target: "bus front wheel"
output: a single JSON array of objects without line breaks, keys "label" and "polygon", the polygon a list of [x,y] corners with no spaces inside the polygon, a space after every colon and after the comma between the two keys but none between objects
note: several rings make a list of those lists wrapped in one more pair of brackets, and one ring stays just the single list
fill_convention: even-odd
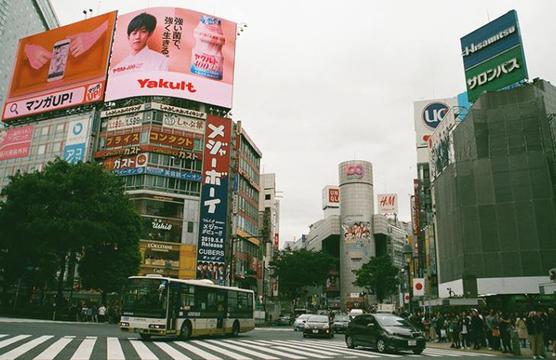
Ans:
[{"label": "bus front wheel", "polygon": [[182,340],[188,340],[191,336],[192,331],[191,329],[191,325],[189,321],[186,321],[182,324],[181,329],[180,336]]},{"label": "bus front wheel", "polygon": [[238,321],[237,320],[233,323],[232,332],[232,337],[235,337],[239,336],[240,326]]}]

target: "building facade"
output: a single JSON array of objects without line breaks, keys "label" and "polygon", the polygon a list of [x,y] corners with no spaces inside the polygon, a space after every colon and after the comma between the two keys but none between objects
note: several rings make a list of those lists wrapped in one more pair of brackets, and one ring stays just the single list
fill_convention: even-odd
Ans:
[{"label": "building facade", "polygon": [[536,80],[529,84],[510,90],[483,94],[475,103],[463,122],[453,131],[454,163],[442,167],[434,181],[439,279],[439,293],[440,297],[498,294],[533,294],[539,292],[539,283],[548,282],[548,270],[556,266],[556,118],[556,88],[546,81]]}]

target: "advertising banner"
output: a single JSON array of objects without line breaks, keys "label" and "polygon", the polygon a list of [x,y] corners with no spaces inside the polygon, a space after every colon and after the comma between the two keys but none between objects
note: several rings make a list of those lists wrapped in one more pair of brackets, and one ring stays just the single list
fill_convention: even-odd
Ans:
[{"label": "advertising banner", "polygon": [[516,11],[512,10],[460,39],[469,101],[474,102],[483,92],[498,90],[520,82],[528,77],[520,30]]},{"label": "advertising banner", "polygon": [[390,215],[398,213],[398,209],[397,194],[392,193],[392,194],[377,194],[378,213],[382,215]]},{"label": "advertising banner", "polygon": [[146,166],[148,162],[148,153],[140,153],[140,154],[129,156],[117,157],[109,158],[103,161],[102,164],[104,168],[110,171],[115,170],[127,168],[131,168],[142,167]]},{"label": "advertising banner", "polygon": [[199,182],[203,179],[199,173],[189,172],[183,172],[175,170],[171,170],[159,168],[150,167],[140,167],[130,168],[116,169],[112,172],[119,176],[126,176],[146,174],[183,180]]},{"label": "advertising banner", "polygon": [[138,126],[141,126],[143,120],[144,114],[143,112],[138,112],[122,115],[116,116],[108,120],[106,124],[106,131],[113,131],[126,129],[131,128]]},{"label": "advertising banner", "polygon": [[192,149],[194,145],[194,138],[189,136],[174,134],[172,132],[160,131],[151,130],[150,135],[150,143],[156,144],[160,144],[172,146],[180,147],[188,149]]},{"label": "advertising banner", "polygon": [[413,281],[413,295],[414,297],[423,296],[425,295],[425,279],[423,278],[414,278]]},{"label": "advertising banner", "polygon": [[170,113],[164,113],[163,116],[162,123],[163,127],[168,128],[184,131],[197,133],[204,134],[205,128],[205,121],[203,120],[191,118],[188,117]]},{"label": "advertising banner", "polygon": [[89,134],[89,129],[90,119],[86,118],[69,122],[68,131],[64,148],[64,160],[70,163],[76,163],[84,160],[87,148],[87,142]]},{"label": "advertising banner", "polygon": [[207,119],[207,128],[205,136],[205,143],[202,179],[199,236],[197,250],[197,265],[202,267],[206,265],[225,264],[225,241],[227,237],[228,193],[229,172],[231,149],[231,136],[232,124],[230,119],[213,116],[209,115]]},{"label": "advertising banner", "polygon": [[32,142],[33,130],[33,126],[24,126],[22,127],[12,128],[0,130],[0,160],[6,160],[27,157],[29,156],[30,148]]},{"label": "advertising banner", "polygon": [[108,136],[105,143],[104,147],[106,148],[119,147],[131,145],[135,144],[139,144],[140,140],[140,132],[134,132],[132,133],[124,134],[120,135]]},{"label": "advertising banner", "polygon": [[188,99],[224,107],[231,108],[235,56],[236,24],[216,17],[189,10],[169,7],[155,7],[118,16],[111,57],[106,96],[107,101],[137,96],[168,96]]},{"label": "advertising banner", "polygon": [[16,118],[87,103],[102,101],[116,15],[115,11],[68,25],[20,39],[11,83],[2,115],[3,122]]},{"label": "advertising banner", "polygon": [[323,209],[330,208],[339,208],[340,204],[340,190],[338,186],[333,186],[329,185],[324,188],[322,193],[323,199],[323,204],[322,202]]},{"label": "advertising banner", "polygon": [[453,112],[450,112],[450,109],[458,105],[457,100],[454,96],[453,98],[449,98],[428,100],[414,102],[414,120],[416,135],[417,161],[420,163],[428,162],[428,145],[430,137],[434,131],[447,114],[452,114],[448,116],[453,116]]}]

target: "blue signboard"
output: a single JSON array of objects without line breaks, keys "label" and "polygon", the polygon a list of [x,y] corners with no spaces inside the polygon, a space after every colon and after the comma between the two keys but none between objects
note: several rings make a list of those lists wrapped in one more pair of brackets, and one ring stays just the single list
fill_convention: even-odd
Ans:
[{"label": "blue signboard", "polygon": [[512,48],[521,44],[521,36],[516,11],[512,10],[504,15],[494,20],[465,36],[460,39],[462,54],[464,65],[464,69],[467,70],[504,52]]},{"label": "blue signboard", "polygon": [[148,167],[138,167],[137,168],[133,168],[117,169],[112,171],[119,176],[127,176],[145,174],[167,177],[197,182],[199,182],[203,179],[199,173],[183,172],[158,168]]},{"label": "blue signboard", "polygon": [[64,150],[64,160],[69,163],[74,164],[78,162],[82,162],[84,158],[85,148],[85,143],[78,143],[80,144],[75,144],[65,145]]}]

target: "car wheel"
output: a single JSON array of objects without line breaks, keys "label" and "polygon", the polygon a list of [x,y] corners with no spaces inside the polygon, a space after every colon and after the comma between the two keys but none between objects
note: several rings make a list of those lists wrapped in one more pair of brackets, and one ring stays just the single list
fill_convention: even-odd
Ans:
[{"label": "car wheel", "polygon": [[417,355],[421,354],[424,350],[425,349],[413,349],[413,353]]},{"label": "car wheel", "polygon": [[346,345],[348,348],[353,349],[355,348],[355,343],[353,341],[352,337],[348,335],[346,335],[345,339]]},{"label": "car wheel", "polygon": [[304,338],[308,337],[307,336],[304,332],[303,337]]},{"label": "car wheel", "polygon": [[376,347],[377,351],[381,353],[385,353],[386,351],[386,344],[384,340],[385,339],[380,338],[377,340]]}]

